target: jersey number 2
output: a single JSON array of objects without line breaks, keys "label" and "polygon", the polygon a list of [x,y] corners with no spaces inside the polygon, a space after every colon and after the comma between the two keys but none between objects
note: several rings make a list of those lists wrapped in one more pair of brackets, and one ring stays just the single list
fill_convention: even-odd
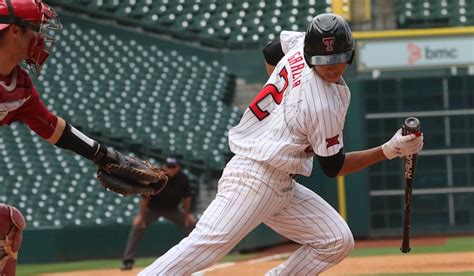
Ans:
[{"label": "jersey number 2", "polygon": [[270,114],[267,110],[262,110],[258,105],[261,101],[269,95],[271,95],[276,104],[280,104],[283,98],[283,95],[288,86],[288,73],[286,67],[283,67],[279,74],[285,81],[283,88],[279,91],[277,87],[274,84],[270,83],[264,86],[262,89],[250,104],[249,108],[260,121],[266,118]]}]

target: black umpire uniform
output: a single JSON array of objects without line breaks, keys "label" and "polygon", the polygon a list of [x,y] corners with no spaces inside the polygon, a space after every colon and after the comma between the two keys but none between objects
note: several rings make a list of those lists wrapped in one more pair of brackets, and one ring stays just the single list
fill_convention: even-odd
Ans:
[{"label": "black umpire uniform", "polygon": [[[162,169],[168,174],[169,178],[168,184],[165,187],[159,194],[149,197],[143,197],[140,203],[140,210],[138,215],[134,218],[126,247],[124,252],[122,270],[127,270],[132,269],[134,262],[134,257],[139,244],[143,238],[146,229],[156,220],[161,216],[171,221],[181,228],[186,236],[189,234],[195,226],[196,221],[194,217],[190,212],[191,200],[191,189],[188,178],[183,172],[179,163],[176,158],[168,157]],[[183,203],[181,208],[180,206],[181,201]]]}]

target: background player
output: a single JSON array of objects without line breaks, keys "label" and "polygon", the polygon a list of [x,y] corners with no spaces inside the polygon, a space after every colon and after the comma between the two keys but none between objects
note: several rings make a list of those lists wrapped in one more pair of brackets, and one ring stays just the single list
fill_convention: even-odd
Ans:
[{"label": "background player", "polygon": [[230,148],[235,155],[227,165],[219,182],[217,196],[204,213],[193,232],[138,275],[187,275],[210,266],[230,251],[240,240],[260,223],[264,223],[280,234],[302,245],[287,261],[268,272],[268,275],[315,275],[338,263],[350,253],[354,244],[351,232],[347,224],[331,206],[315,193],[294,181],[291,175],[298,174],[309,176],[312,170],[312,156],[316,154],[322,168],[327,175],[334,177],[358,171],[380,161],[418,152],[423,147],[422,136],[401,136],[400,130],[384,145],[357,152],[344,153],[342,132],[351,94],[341,76],[354,56],[354,44],[349,26],[342,17],[332,14],[322,14],[315,17],[309,25],[303,43],[294,43],[293,47],[276,66],[267,83],[246,110],[239,124],[229,131]]},{"label": "background player", "polygon": [[181,166],[176,157],[168,156],[162,168],[169,177],[168,183],[164,189],[158,194],[150,197],[142,197],[140,204],[139,214],[133,219],[132,226],[124,253],[123,259],[122,270],[129,270],[133,268],[135,253],[139,244],[143,237],[147,228],[158,218],[163,217],[171,221],[183,230],[185,237],[191,232],[195,225],[196,221],[190,210],[191,206],[191,189],[188,177],[182,170]]}]

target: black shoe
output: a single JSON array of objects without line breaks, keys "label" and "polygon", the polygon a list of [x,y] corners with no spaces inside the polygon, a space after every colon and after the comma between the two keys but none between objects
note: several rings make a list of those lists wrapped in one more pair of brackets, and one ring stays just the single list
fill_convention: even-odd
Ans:
[{"label": "black shoe", "polygon": [[124,260],[122,264],[121,270],[123,271],[126,270],[132,270],[134,262],[134,260]]}]

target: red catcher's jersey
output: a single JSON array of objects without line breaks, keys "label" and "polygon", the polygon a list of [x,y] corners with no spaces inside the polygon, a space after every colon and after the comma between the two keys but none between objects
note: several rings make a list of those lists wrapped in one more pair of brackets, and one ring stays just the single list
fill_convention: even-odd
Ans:
[{"label": "red catcher's jersey", "polygon": [[0,77],[0,126],[6,125],[16,121],[22,122],[26,124],[35,132],[44,139],[49,139],[55,131],[56,125],[58,120],[57,116],[51,113],[42,102],[36,89],[29,75],[19,64],[13,71],[11,75],[6,78]]}]

